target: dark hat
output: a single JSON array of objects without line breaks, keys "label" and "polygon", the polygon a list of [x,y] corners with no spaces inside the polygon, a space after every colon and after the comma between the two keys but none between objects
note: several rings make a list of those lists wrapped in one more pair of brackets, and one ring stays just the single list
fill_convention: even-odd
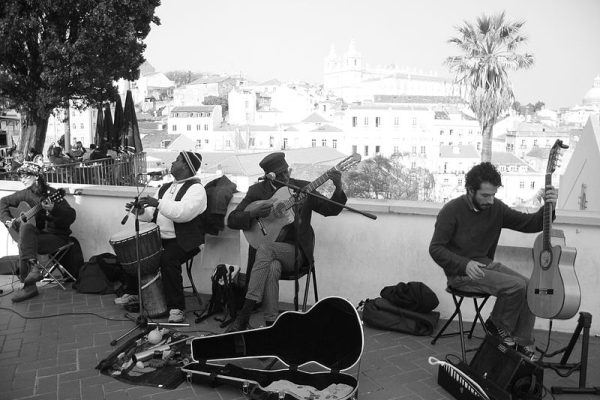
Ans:
[{"label": "dark hat", "polygon": [[186,162],[191,171],[195,174],[197,173],[201,166],[202,158],[202,156],[198,153],[186,151],[183,151],[180,153]]},{"label": "dark hat", "polygon": [[273,172],[277,173],[282,171],[288,169],[288,165],[285,159],[285,154],[282,152],[276,152],[270,154],[265,157],[260,161],[259,166],[267,173]]}]

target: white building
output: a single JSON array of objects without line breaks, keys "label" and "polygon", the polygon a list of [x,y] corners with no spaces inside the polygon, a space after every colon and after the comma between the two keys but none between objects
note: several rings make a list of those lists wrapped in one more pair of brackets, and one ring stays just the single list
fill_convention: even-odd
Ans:
[{"label": "white building", "polygon": [[202,105],[206,97],[210,96],[221,97],[225,97],[234,87],[238,86],[240,80],[226,76],[206,76],[198,79],[184,86],[174,89],[173,94],[173,105],[178,106],[193,106]]},{"label": "white building", "polygon": [[420,70],[405,68],[399,68],[394,65],[383,67],[370,67],[365,64],[361,53],[357,51],[354,41],[351,41],[347,50],[342,56],[338,56],[333,45],[324,61],[324,69],[323,80],[325,90],[332,93],[348,102],[368,100],[373,99],[374,95],[384,94],[391,95],[421,95],[440,96],[461,95],[460,89],[453,84],[451,78],[443,78],[432,72],[427,73]]},{"label": "white building", "polygon": [[203,106],[199,105],[197,106],[187,106],[173,107],[170,112],[168,119],[168,134],[194,134],[198,135],[202,132],[210,132],[214,131],[216,127],[220,126],[222,119],[221,105],[215,105]]}]

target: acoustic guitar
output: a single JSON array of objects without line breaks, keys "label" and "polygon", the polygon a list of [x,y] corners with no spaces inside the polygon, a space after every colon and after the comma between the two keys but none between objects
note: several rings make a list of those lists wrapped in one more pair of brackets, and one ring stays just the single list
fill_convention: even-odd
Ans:
[{"label": "acoustic guitar", "polygon": [[[533,314],[538,317],[550,319],[568,319],[575,315],[579,309],[581,296],[580,289],[574,266],[577,252],[575,248],[567,247],[563,230],[552,229],[552,207],[551,203],[545,203],[543,211],[543,231],[535,240],[533,250],[533,257],[534,265],[533,272],[527,287],[527,297],[528,305]],[[546,186],[551,185],[552,174],[555,170],[561,149],[569,148],[558,139],[551,149],[546,172],[545,181]]]},{"label": "acoustic guitar", "polygon": [[[10,207],[9,210],[12,217],[13,217],[12,221],[19,220],[21,225],[29,223],[35,223],[35,216],[42,208],[42,204],[46,202],[56,203],[62,200],[65,195],[65,190],[61,188],[32,207],[27,202],[22,202],[16,207]],[[19,231],[15,229],[14,224],[8,229],[9,233],[15,242],[18,242],[19,238]]]},{"label": "acoustic guitar", "polygon": [[[290,193],[290,189],[284,186],[278,189],[270,199],[254,201],[247,206],[244,211],[252,211],[262,206],[265,202],[272,204],[271,213],[266,217],[256,219],[249,229],[243,231],[246,238],[250,245],[254,248],[258,248],[261,244],[275,242],[279,235],[283,227],[293,222],[294,218],[294,213],[292,209],[295,200],[294,196]],[[304,191],[311,192],[326,182],[329,178],[328,173],[331,171],[345,171],[360,162],[361,156],[355,153],[343,160],[303,188]]]}]

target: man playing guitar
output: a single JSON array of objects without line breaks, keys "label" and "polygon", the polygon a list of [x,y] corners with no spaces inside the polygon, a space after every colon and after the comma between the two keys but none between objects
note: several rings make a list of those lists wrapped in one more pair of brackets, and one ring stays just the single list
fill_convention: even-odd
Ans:
[{"label": "man playing guitar", "polygon": [[[256,249],[250,245],[247,270],[247,291],[244,304],[236,319],[228,328],[228,332],[243,330],[247,329],[250,316],[257,302],[262,301],[265,321],[270,326],[278,315],[279,280],[282,272],[293,272],[295,268],[295,242],[298,242],[300,253],[300,267],[313,261],[314,241],[315,236],[311,224],[312,210],[324,216],[336,216],[342,211],[342,207],[311,196],[306,196],[300,204],[298,219],[298,229],[296,233],[293,221],[284,226],[275,241],[261,243]],[[229,228],[247,230],[262,219],[269,217],[277,204],[272,201],[265,201],[248,211],[248,207],[251,203],[271,199],[282,186],[278,181],[291,184],[301,188],[305,187],[309,182],[291,178],[284,152],[276,152],[266,156],[259,164],[267,176],[275,176],[274,181],[266,179],[251,186],[245,197],[229,216],[227,221]],[[331,197],[334,202],[346,204],[347,198],[342,188],[341,171],[331,169],[327,174],[335,186],[335,190]]]},{"label": "man playing guitar", "polygon": [[[16,170],[25,188],[19,191],[0,199],[0,221],[10,230],[18,231],[18,243],[20,264],[19,269],[19,278],[25,284],[12,298],[13,303],[29,299],[38,295],[36,282],[42,279],[42,274],[38,267],[37,254],[49,254],[66,244],[71,233],[70,226],[75,220],[77,212],[60,196],[56,196],[56,190],[48,186],[45,180],[40,166],[34,163],[26,162]],[[11,215],[11,208],[19,207],[23,203],[32,208],[37,207],[41,210],[33,214],[30,221],[25,221],[20,217]],[[54,203],[50,198],[58,198]]]}]

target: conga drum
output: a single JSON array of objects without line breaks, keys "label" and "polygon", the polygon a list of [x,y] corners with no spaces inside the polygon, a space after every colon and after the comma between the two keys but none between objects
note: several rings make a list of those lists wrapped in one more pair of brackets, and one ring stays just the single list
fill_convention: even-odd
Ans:
[{"label": "conga drum", "polygon": [[142,276],[141,285],[141,292],[144,309],[150,318],[157,318],[166,315],[168,311],[164,294],[160,271],[154,275],[148,275]]},{"label": "conga drum", "polygon": [[[160,257],[162,249],[162,244],[158,225],[151,223],[141,223],[139,233],[139,245],[140,271],[142,278],[146,275],[154,275],[158,270],[160,266]],[[131,275],[137,276],[136,234],[132,227],[118,232],[111,237],[109,241],[116,255],[118,261],[125,272]]]}]

